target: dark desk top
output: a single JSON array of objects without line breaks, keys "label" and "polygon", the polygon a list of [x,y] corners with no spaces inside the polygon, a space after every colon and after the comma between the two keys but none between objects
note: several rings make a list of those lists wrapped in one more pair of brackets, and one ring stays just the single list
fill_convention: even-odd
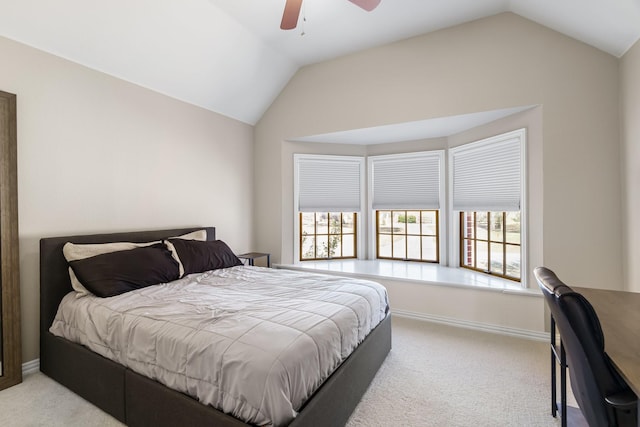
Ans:
[{"label": "dark desk top", "polygon": [[572,287],[575,291],[580,293],[591,303],[599,318],[603,330],[605,341],[605,350],[622,376],[636,394],[640,397],[640,293]]},{"label": "dark desk top", "polygon": [[255,252],[248,252],[250,253],[245,253],[237,255],[237,257],[242,258],[257,258],[270,255],[269,253]]}]

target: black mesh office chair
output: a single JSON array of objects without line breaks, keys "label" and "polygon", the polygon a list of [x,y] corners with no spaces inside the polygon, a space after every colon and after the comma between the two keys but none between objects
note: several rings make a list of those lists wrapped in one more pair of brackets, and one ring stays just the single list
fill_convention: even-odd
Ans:
[{"label": "black mesh office chair", "polygon": [[556,324],[565,350],[568,364],[572,391],[585,418],[591,427],[619,426],[618,427],[637,426],[637,398],[617,372],[604,349],[604,338],[598,317],[589,302],[580,294],[575,292],[561,281],[552,271],[543,267],[539,267],[534,270],[534,274],[543,293]]}]

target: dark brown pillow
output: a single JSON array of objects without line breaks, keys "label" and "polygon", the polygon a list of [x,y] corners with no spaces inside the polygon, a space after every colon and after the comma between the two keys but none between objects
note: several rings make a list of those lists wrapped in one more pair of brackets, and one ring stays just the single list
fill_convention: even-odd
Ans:
[{"label": "dark brown pillow", "polygon": [[200,273],[205,271],[242,265],[242,263],[235,255],[229,247],[222,240],[210,241],[201,241],[178,239],[169,239],[169,242],[173,245],[182,264],[184,269],[184,275],[195,273]]},{"label": "dark brown pillow", "polygon": [[80,282],[93,294],[100,297],[109,297],[156,284],[169,282],[179,278],[179,266],[176,260],[172,257],[171,253],[163,243],[159,243],[150,246],[108,253],[69,262],[69,264]]}]

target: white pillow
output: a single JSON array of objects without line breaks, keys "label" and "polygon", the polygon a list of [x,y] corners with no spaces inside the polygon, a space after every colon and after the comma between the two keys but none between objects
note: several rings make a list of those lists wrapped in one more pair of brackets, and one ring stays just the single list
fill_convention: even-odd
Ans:
[{"label": "white pillow", "polygon": [[[63,253],[67,262],[84,259],[98,255],[148,246],[163,242],[161,241],[154,241],[152,242],[139,243],[127,242],[120,242],[97,244],[74,244],[68,241],[63,247]],[[72,288],[77,292],[76,299],[91,293],[80,283],[71,267],[68,267]],[[188,240],[193,240],[206,241],[207,237],[206,230],[198,230],[181,236],[173,237]],[[173,245],[167,245],[174,259],[178,262],[181,278],[184,273],[184,269],[182,264]]]},{"label": "white pillow", "polygon": [[185,240],[189,240],[206,241],[207,239],[207,231],[203,229],[204,230],[199,230],[179,236],[175,237],[176,238],[184,239]]}]

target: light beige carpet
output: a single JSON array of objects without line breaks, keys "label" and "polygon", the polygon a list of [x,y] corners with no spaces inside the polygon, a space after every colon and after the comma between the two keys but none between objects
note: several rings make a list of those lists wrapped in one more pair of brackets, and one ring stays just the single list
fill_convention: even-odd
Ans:
[{"label": "light beige carpet", "polygon": [[[560,426],[560,421],[550,416],[549,346],[545,343],[394,317],[393,322],[393,349],[348,423],[347,427],[400,426],[450,427],[461,426],[521,427],[532,426]],[[119,422],[42,374],[38,373],[27,376],[22,384],[0,392],[0,425],[23,427],[85,427],[98,426],[102,427],[123,426]]]}]

